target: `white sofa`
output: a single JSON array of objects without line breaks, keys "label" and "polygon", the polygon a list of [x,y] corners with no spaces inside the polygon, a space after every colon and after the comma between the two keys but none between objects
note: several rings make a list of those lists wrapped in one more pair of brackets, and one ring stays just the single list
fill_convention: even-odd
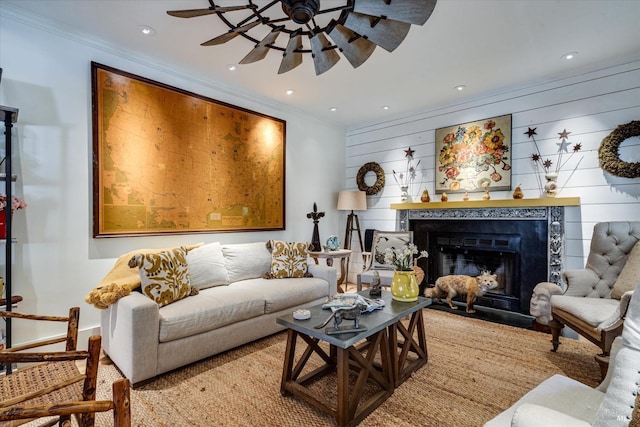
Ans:
[{"label": "white sofa", "polygon": [[131,382],[136,384],[177,368],[282,330],[276,322],[276,318],[300,308],[318,304],[337,292],[337,274],[335,269],[308,263],[308,270],[312,277],[277,279],[266,279],[262,276],[270,270],[271,254],[264,242],[256,243],[222,245],[218,243],[210,243],[189,251],[187,259],[191,285],[199,289],[199,294],[188,297],[159,308],[158,304],[140,292],[132,292],[101,312],[101,332],[104,351]]},{"label": "white sofa", "polygon": [[562,375],[555,375],[543,382],[525,395],[512,406],[485,424],[485,427],[549,427],[553,426],[566,427],[585,427],[590,426],[609,427],[639,425],[636,423],[630,424],[632,418],[637,419],[639,399],[638,394],[640,386],[640,286],[633,293],[621,336],[615,338],[611,351],[611,362],[604,381],[595,389]]}]

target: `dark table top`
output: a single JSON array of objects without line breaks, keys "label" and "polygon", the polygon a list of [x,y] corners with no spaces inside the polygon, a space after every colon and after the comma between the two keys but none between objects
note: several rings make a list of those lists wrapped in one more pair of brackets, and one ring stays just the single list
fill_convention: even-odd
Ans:
[{"label": "dark table top", "polygon": [[[430,305],[431,300],[419,296],[417,302],[401,302],[393,300],[390,292],[383,290],[381,298],[385,301],[385,306],[381,309],[368,313],[363,314],[360,319],[360,326],[366,326],[366,331],[330,335],[325,332],[325,328],[334,326],[331,320],[326,326],[315,330],[314,325],[322,324],[333,312],[329,309],[323,309],[322,304],[308,308],[312,314],[309,320],[297,320],[293,318],[293,312],[277,319],[277,323],[305,335],[320,339],[338,347],[345,349],[395,323],[402,318],[407,316]],[[360,291],[361,296],[369,297],[369,290]],[[341,324],[353,324],[352,320],[345,320]]]}]

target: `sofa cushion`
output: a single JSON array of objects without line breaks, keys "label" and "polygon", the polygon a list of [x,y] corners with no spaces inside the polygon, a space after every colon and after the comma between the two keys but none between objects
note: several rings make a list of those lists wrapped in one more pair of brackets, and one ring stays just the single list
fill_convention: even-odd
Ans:
[{"label": "sofa cushion", "polygon": [[270,271],[271,257],[271,253],[267,248],[265,242],[257,243],[233,244],[227,244],[222,246],[225,263],[230,283],[236,282],[241,280],[259,278]]},{"label": "sofa cushion", "polygon": [[328,283],[323,279],[313,277],[305,278],[273,279],[269,280],[263,279],[254,279],[233,283],[229,287],[237,289],[241,289],[244,293],[261,297],[265,302],[265,313],[273,313],[288,308],[293,307],[310,302],[329,295]]},{"label": "sofa cushion", "polygon": [[634,290],[638,286],[640,285],[640,244],[636,243],[628,255],[625,265],[616,280],[611,293],[611,298],[620,299],[625,292]]},{"label": "sofa cushion", "polygon": [[610,317],[619,306],[619,301],[611,299],[581,297],[561,295],[552,295],[551,299],[553,308],[562,310],[583,320],[595,328]]},{"label": "sofa cushion", "polygon": [[268,278],[285,278],[304,277],[307,275],[308,243],[304,242],[289,242],[274,240],[270,240],[269,243],[271,247],[271,261],[270,274]]},{"label": "sofa cushion", "polygon": [[167,342],[201,333],[235,323],[264,314],[265,301],[261,295],[249,293],[244,290],[227,286],[218,286],[202,290],[198,295],[189,298],[161,308],[159,312],[160,319],[159,342]]},{"label": "sofa cushion", "polygon": [[221,246],[219,242],[213,242],[194,249],[188,252],[187,257],[190,281],[191,285],[199,289],[203,289],[214,286],[229,285],[229,279],[226,268]]},{"label": "sofa cushion", "polygon": [[185,247],[180,247],[162,251],[158,253],[137,253],[130,259],[129,267],[139,267],[139,271],[142,293],[153,300],[161,307],[189,296],[191,290],[186,257],[187,251]]}]

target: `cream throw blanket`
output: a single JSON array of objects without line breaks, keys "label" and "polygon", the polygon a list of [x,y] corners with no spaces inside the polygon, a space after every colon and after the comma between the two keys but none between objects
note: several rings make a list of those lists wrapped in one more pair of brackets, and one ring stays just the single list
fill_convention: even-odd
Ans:
[{"label": "cream throw blanket", "polygon": [[[135,254],[152,254],[161,252],[173,248],[161,248],[159,249],[140,249],[129,252],[120,256],[116,261],[113,267],[99,283],[85,298],[85,302],[94,306],[99,309],[105,309],[119,299],[130,294],[132,290],[138,288],[141,284],[138,268],[133,268],[129,267],[129,261]],[[202,245],[202,243],[186,246],[189,251]]]}]

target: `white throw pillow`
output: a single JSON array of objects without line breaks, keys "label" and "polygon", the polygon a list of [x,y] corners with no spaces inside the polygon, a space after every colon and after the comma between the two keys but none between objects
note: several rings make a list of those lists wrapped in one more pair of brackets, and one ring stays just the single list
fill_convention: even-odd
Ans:
[{"label": "white throw pillow", "polygon": [[230,283],[248,279],[259,278],[270,271],[271,261],[271,252],[267,249],[265,241],[257,243],[233,244],[222,245],[222,249],[226,267]]},{"label": "white throw pillow", "polygon": [[226,268],[222,248],[219,242],[213,242],[194,249],[187,253],[187,259],[191,286],[197,287],[199,289],[203,289],[215,286],[225,285],[229,285],[229,279]]}]

